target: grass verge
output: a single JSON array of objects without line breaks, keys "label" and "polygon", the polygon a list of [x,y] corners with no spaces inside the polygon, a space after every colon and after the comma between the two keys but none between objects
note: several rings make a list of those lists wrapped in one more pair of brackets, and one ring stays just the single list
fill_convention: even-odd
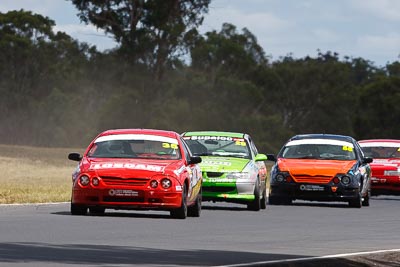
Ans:
[{"label": "grass verge", "polygon": [[71,194],[71,174],[78,164],[67,159],[68,153],[74,151],[82,153],[84,149],[50,148],[43,148],[22,146],[0,145],[0,204],[25,203],[34,203],[57,202],[69,201]]}]

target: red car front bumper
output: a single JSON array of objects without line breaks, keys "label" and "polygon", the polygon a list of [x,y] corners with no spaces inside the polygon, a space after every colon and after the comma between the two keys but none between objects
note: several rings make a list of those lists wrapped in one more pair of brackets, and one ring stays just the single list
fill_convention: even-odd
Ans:
[{"label": "red car front bumper", "polygon": [[72,194],[72,203],[89,207],[93,206],[100,207],[118,209],[160,209],[167,210],[181,207],[182,201],[182,192],[176,191],[146,190],[140,189],[141,190],[129,189],[112,189],[74,188]]},{"label": "red car front bumper", "polygon": [[396,176],[375,176],[371,178],[371,192],[373,195],[386,194],[399,194],[400,196],[400,177]]}]

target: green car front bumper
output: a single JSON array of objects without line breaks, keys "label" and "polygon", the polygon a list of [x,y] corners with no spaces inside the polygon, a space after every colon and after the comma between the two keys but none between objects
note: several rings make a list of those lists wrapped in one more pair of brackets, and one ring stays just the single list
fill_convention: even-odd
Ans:
[{"label": "green car front bumper", "polygon": [[255,197],[254,192],[254,182],[245,183],[227,182],[207,182],[206,179],[203,183],[202,190],[202,197],[203,201],[219,201],[217,202],[224,201],[222,202],[241,203],[245,204],[254,201]]}]

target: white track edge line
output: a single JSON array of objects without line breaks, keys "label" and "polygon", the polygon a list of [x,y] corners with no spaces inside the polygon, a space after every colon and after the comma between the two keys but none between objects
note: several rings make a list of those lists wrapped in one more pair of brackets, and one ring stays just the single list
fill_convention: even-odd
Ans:
[{"label": "white track edge line", "polygon": [[336,258],[341,258],[353,256],[358,256],[363,255],[374,254],[390,252],[400,252],[400,249],[388,249],[386,250],[369,251],[363,252],[347,253],[341,254],[327,255],[323,256],[311,257],[307,257],[290,259],[280,260],[264,261],[241,264],[226,265],[214,266],[217,267],[242,267],[259,266],[263,264],[283,263],[292,262],[302,261],[315,260],[323,259]]}]

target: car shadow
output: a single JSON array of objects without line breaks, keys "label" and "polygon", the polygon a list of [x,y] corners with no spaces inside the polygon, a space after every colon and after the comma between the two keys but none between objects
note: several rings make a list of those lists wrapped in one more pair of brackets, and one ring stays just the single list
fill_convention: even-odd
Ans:
[{"label": "car shadow", "polygon": [[[104,217],[115,217],[138,218],[161,219],[175,219],[170,216],[169,211],[147,211],[127,210],[122,212],[116,211],[112,209],[107,209],[104,214],[92,214],[88,211],[87,215],[73,215],[68,211],[62,211],[52,212],[51,214],[57,215],[78,216]],[[229,206],[227,203],[226,206],[221,206],[210,204],[205,204],[203,201],[202,206],[202,210],[210,210],[219,211],[223,210],[228,211],[248,211],[246,204],[242,206],[233,203],[233,206]]]},{"label": "car shadow", "polygon": [[305,206],[314,207],[333,208],[353,208],[349,206],[348,203],[343,202],[343,203],[334,202],[330,203],[332,202],[294,202],[289,206]]},{"label": "car shadow", "polygon": [[207,210],[220,210],[237,211],[241,211],[248,210],[246,205],[240,206],[229,206],[229,204],[228,204],[225,206],[221,206],[209,204],[205,204],[203,201],[202,205],[202,209]]},{"label": "car shadow", "polygon": [[124,218],[122,217],[129,218],[139,218],[160,219],[174,219],[170,216],[169,212],[165,212],[165,214],[157,213],[144,213],[132,211],[122,212],[116,212],[112,210],[108,211],[107,209],[104,214],[92,214],[89,212],[85,215],[72,215],[70,212],[66,211],[54,212],[50,214],[58,215],[79,216],[83,217],[87,216],[94,217],[119,217]]},{"label": "car shadow", "polygon": [[[0,248],[1,254],[0,261],[0,265],[5,264],[9,265],[18,264],[24,265],[53,264],[58,266],[65,265],[71,266],[104,265],[110,266],[114,264],[120,265],[139,266],[227,266],[235,264],[242,264],[242,266],[288,266],[292,267],[303,266],[343,266],[366,267],[371,265],[343,258],[337,259],[316,260],[309,256],[270,253],[266,252],[262,253],[258,252],[233,251],[198,249],[194,250],[178,250],[147,248],[140,246],[140,239],[137,246],[124,246],[89,244],[58,244],[38,242],[8,242],[0,243]],[[287,263],[279,262],[273,262],[281,260],[293,260]]]},{"label": "car shadow", "polygon": [[372,196],[371,199],[375,201],[383,200],[396,201],[400,201],[400,196],[398,195],[380,195],[378,196]]}]

